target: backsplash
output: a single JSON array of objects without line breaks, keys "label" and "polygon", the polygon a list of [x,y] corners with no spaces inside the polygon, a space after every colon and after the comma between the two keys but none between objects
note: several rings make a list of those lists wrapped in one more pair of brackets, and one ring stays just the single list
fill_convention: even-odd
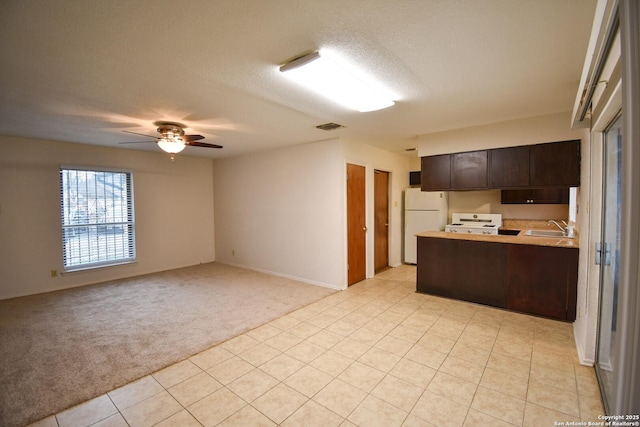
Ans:
[{"label": "backsplash", "polygon": [[[552,224],[548,224],[548,220],[541,220],[519,219],[507,219],[503,218],[502,229],[517,230],[525,230],[529,229],[544,230],[559,230],[556,226]],[[560,223],[561,219],[559,218],[550,218],[555,220]]]},{"label": "backsplash", "polygon": [[494,213],[502,214],[503,220],[507,219],[534,220],[543,221],[546,227],[546,221],[550,219],[563,220],[568,220],[569,205],[505,205],[501,204],[501,194],[500,190],[487,190],[485,191],[461,191],[449,192],[449,219],[453,212]]}]

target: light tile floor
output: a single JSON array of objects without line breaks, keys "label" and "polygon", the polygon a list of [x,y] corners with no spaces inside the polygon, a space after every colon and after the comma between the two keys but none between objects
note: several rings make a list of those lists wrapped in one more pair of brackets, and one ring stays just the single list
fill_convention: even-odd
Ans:
[{"label": "light tile floor", "polygon": [[130,384],[38,422],[33,426],[275,426],[553,426],[555,421],[594,421],[603,413],[594,369],[579,365],[570,324],[415,293],[415,267],[407,265],[385,271],[374,278],[357,284]]}]

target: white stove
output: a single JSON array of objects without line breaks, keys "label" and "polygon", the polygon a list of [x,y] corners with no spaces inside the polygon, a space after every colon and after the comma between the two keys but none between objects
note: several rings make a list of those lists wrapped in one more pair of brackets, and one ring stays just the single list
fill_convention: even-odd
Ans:
[{"label": "white stove", "polygon": [[502,224],[502,218],[501,214],[462,213],[452,213],[452,223],[445,226],[445,231],[450,232],[477,234],[493,235],[497,235],[498,231]]}]

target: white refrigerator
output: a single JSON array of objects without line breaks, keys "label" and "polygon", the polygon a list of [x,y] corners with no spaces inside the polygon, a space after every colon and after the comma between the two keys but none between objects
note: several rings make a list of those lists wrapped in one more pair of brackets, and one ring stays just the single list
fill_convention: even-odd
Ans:
[{"label": "white refrigerator", "polygon": [[405,190],[404,197],[404,263],[417,264],[417,239],[416,234],[426,231],[442,231],[447,223],[448,207],[448,193],[444,192],[424,192],[417,188],[410,188]]}]

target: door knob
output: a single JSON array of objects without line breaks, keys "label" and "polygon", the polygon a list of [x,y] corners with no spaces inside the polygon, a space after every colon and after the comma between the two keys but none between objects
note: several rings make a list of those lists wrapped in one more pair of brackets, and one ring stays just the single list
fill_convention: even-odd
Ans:
[{"label": "door knob", "polygon": [[364,226],[363,229],[364,232],[368,232],[366,231],[368,230],[366,226]]}]

